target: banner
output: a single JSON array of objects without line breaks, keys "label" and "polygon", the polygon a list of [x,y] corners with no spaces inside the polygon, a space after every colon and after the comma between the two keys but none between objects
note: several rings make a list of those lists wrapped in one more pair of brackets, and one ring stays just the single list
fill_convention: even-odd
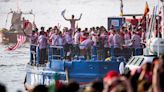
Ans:
[{"label": "banner", "polygon": [[15,45],[11,46],[10,46],[5,50],[10,51],[11,51],[15,50],[21,46],[26,40],[26,36],[22,35],[17,35],[17,43]]}]

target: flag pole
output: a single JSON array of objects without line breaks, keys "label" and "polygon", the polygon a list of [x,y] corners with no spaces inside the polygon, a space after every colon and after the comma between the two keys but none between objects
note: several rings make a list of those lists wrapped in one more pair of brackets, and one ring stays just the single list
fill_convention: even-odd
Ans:
[{"label": "flag pole", "polygon": [[123,0],[120,0],[120,16],[123,16]]}]

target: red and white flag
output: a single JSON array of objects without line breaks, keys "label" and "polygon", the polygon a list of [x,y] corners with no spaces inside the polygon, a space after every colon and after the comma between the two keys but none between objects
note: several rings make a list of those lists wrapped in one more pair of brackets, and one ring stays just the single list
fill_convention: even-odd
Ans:
[{"label": "red and white flag", "polygon": [[7,49],[8,51],[12,51],[15,50],[23,44],[26,40],[26,36],[22,35],[17,35],[17,43],[15,45],[11,46],[10,45]]}]

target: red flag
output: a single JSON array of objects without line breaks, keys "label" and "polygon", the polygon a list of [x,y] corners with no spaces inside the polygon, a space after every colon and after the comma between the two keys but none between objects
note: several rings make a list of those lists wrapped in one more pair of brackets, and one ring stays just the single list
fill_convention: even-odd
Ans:
[{"label": "red flag", "polygon": [[145,5],[144,16],[146,16],[150,10],[147,2],[146,3]]},{"label": "red flag", "polygon": [[146,2],[144,11],[144,15],[142,17],[141,21],[139,22],[143,23],[145,21],[146,23],[146,17],[148,14],[150,10],[147,2]]},{"label": "red flag", "polygon": [[22,45],[26,40],[26,36],[22,35],[17,35],[17,43],[15,45],[11,46],[10,45],[7,49],[8,51],[12,51],[16,49]]}]

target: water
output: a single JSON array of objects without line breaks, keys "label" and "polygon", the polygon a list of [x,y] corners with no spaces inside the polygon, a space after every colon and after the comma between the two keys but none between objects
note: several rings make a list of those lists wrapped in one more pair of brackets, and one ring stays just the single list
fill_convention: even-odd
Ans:
[{"label": "water", "polygon": [[[78,26],[83,28],[86,27],[98,26],[103,25],[107,28],[107,17],[112,16],[119,16],[120,12],[120,0],[0,0],[0,28],[1,28],[5,27],[9,28],[10,23],[11,15],[8,16],[7,25],[8,26],[5,26],[6,21],[7,17],[7,13],[11,10],[10,9],[16,10],[18,6],[21,10],[25,12],[29,12],[32,9],[35,15],[35,21],[38,27],[43,26],[47,27],[57,25],[59,22],[62,26],[68,26],[69,28],[69,22],[67,22],[62,18],[61,13],[62,10],[66,9],[66,17],[70,18],[72,14],[75,14],[75,17],[78,18],[81,12],[82,13],[83,13],[82,19],[78,22]],[[8,90],[8,92],[16,92],[17,89],[23,90],[24,92],[24,88],[23,84],[25,75],[25,66],[26,64],[29,60],[29,53],[28,44],[27,44],[20,48],[15,51],[11,52],[4,51],[4,49],[8,46],[0,44],[0,82],[2,82],[7,86]],[[137,0],[137,3],[136,0],[123,0],[124,2],[124,12],[127,13],[144,13],[145,1],[148,1],[149,6],[151,11],[154,5],[157,5],[157,0]],[[29,21],[34,21],[32,16],[28,16],[24,15],[25,18],[29,18],[31,20]]]},{"label": "water", "polygon": [[17,92],[15,91],[20,90],[24,91],[24,86],[23,84],[26,71],[25,73],[25,67],[27,63],[29,60],[29,51],[28,46],[29,48],[28,44],[26,44],[24,45],[15,51],[6,51],[4,50],[8,47],[5,45],[0,45],[0,73],[0,82],[4,83],[7,86],[8,92]]}]

